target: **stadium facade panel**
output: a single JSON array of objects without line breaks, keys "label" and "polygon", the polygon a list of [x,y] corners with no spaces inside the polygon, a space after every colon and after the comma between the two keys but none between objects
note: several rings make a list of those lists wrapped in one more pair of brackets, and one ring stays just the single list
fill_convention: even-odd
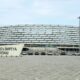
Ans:
[{"label": "stadium facade panel", "polygon": [[16,44],[18,43],[31,44],[31,45],[36,44],[38,45],[39,43],[39,45],[56,46],[56,45],[61,46],[59,45],[66,46],[64,45],[70,46],[68,45],[74,46],[78,46],[79,42],[79,31],[78,27],[68,26],[51,25],[31,25],[25,24],[27,25],[23,25],[9,26],[5,27],[4,25],[4,27],[0,27],[0,44]]}]

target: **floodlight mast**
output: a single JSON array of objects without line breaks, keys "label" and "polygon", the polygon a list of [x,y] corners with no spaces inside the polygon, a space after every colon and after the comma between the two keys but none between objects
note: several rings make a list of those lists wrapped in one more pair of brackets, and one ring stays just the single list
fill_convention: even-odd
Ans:
[{"label": "floodlight mast", "polygon": [[79,54],[80,52],[80,16],[78,17],[79,21]]}]

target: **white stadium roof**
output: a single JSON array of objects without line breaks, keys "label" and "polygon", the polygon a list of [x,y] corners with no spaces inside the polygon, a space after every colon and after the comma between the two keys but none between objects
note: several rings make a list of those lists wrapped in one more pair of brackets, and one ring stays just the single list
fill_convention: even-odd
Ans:
[{"label": "white stadium roof", "polygon": [[18,43],[33,44],[59,44],[74,45],[78,45],[79,41],[79,32],[78,27],[67,26],[63,26],[55,25],[57,26],[53,25],[30,25],[26,24],[28,25],[20,25],[14,26],[0,27],[0,44],[14,44]]}]

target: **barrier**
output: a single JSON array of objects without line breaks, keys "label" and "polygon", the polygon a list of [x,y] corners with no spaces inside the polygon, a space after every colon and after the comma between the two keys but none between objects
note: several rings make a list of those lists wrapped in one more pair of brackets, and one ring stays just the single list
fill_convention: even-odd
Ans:
[{"label": "barrier", "polygon": [[6,56],[19,56],[21,54],[23,46],[25,45],[23,44],[17,44],[15,45],[1,45],[0,48],[0,55],[1,57]]}]

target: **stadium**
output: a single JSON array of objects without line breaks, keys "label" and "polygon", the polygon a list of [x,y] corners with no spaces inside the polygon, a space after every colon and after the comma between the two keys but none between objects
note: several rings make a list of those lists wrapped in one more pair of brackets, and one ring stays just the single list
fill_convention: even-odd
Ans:
[{"label": "stadium", "polygon": [[0,45],[8,45],[19,44],[23,43],[24,45],[23,52],[30,50],[29,49],[34,51],[29,52],[29,54],[33,54],[31,53],[34,52],[34,54],[39,54],[40,50],[42,51],[42,54],[46,54],[46,52],[45,52],[47,49],[47,52],[52,54],[54,51],[58,51],[55,53],[61,52],[62,54],[66,53],[69,54],[73,54],[73,56],[75,52],[75,54],[77,53],[78,55],[79,51],[79,29],[78,27],[70,26],[53,25],[46,25],[42,24],[44,25],[39,24],[41,25],[37,24],[39,25],[35,24],[28,24],[24,25],[19,25],[11,26],[13,25],[9,26],[6,26],[0,27]]}]

